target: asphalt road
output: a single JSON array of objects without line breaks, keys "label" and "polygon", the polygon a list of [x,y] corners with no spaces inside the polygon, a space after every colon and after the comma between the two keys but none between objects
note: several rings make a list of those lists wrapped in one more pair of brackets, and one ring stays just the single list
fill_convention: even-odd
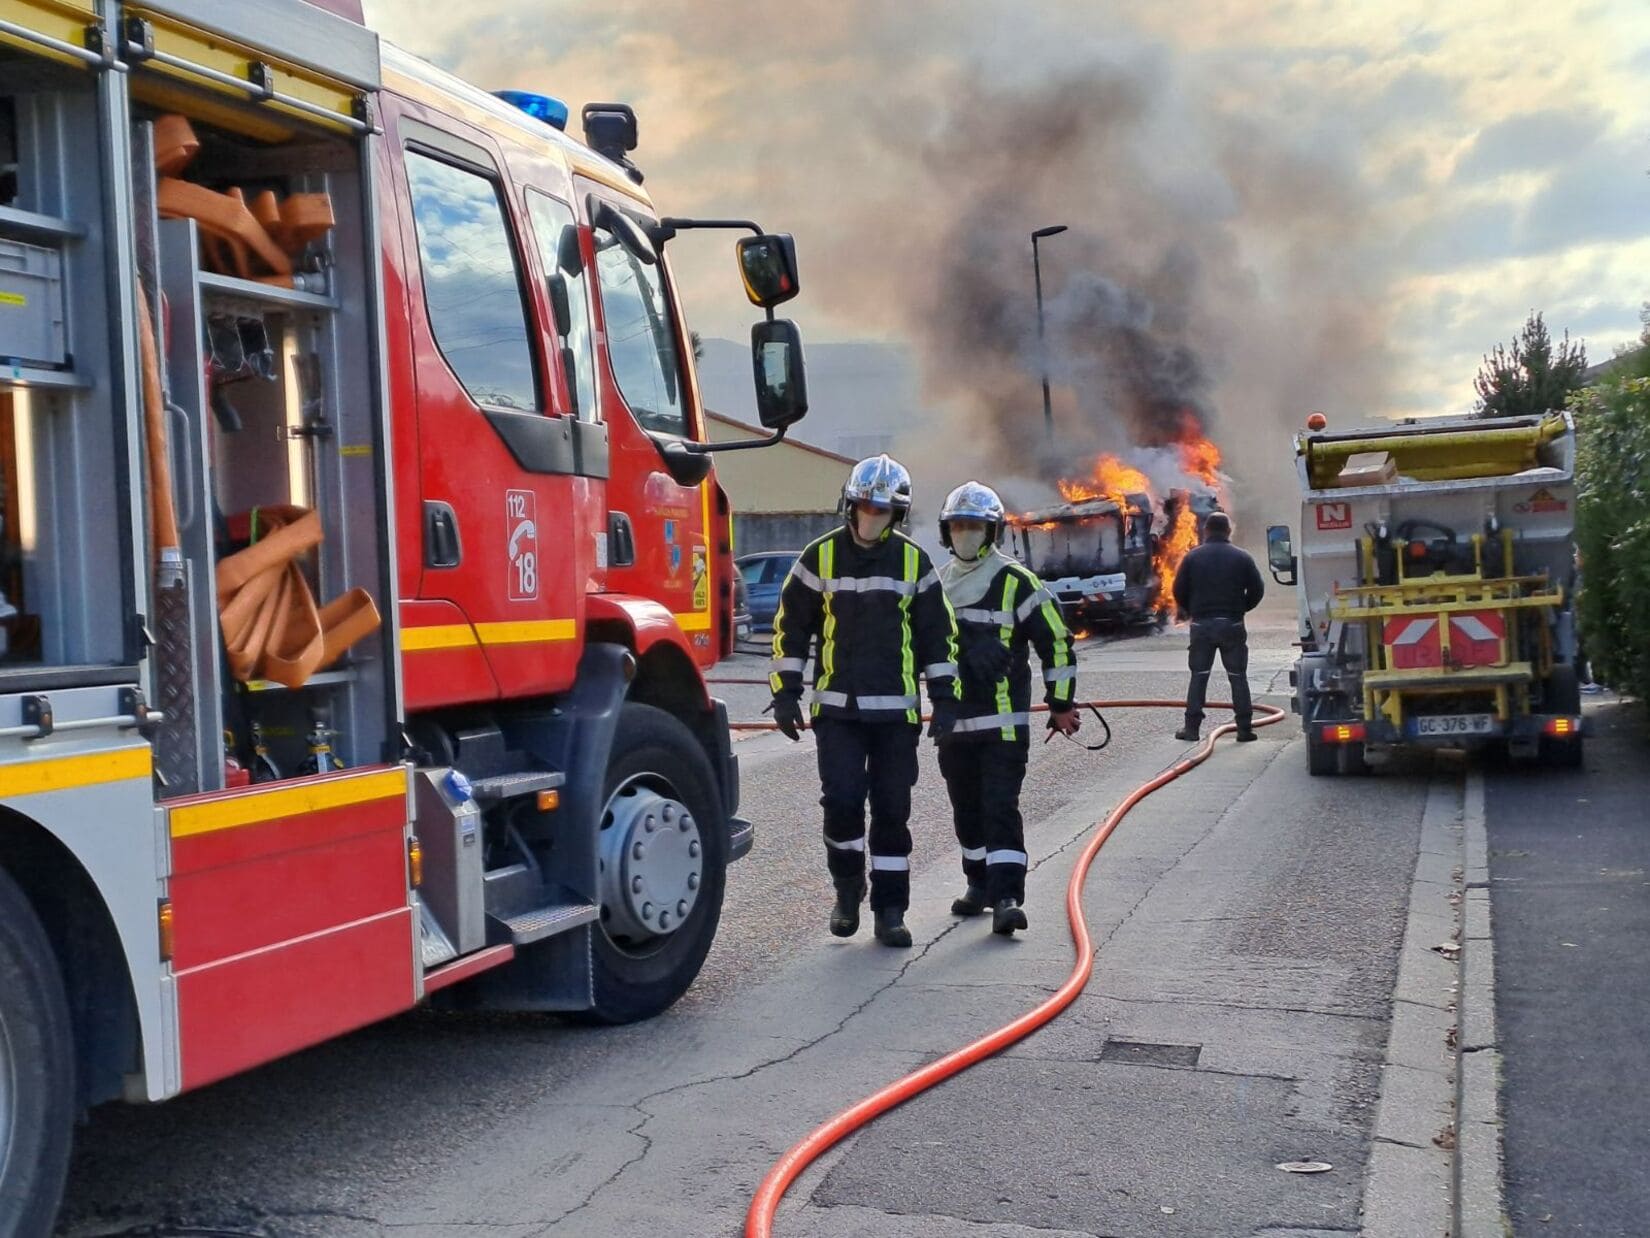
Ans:
[{"label": "asphalt road", "polygon": [[1650,1076],[1650,776],[1641,706],[1608,705],[1592,711],[1585,771],[1499,770],[1486,780],[1486,799],[1500,1046],[1504,1061],[1503,1115],[1507,1206],[1516,1234],[1638,1238],[1650,1229],[1650,1111],[1644,1084]]},{"label": "asphalt road", "polygon": [[[415,1013],[159,1107],[101,1109],[80,1134],[63,1231],[71,1235],[209,1232],[276,1235],[736,1235],[752,1189],[773,1159],[811,1126],[871,1089],[1019,1013],[1061,982],[1070,960],[1061,907],[1070,858],[1093,823],[1130,788],[1180,756],[1174,711],[1113,713],[1114,743],[1097,757],[1068,744],[1035,745],[1026,791],[1031,932],[1008,943],[946,912],[961,875],[931,748],[916,792],[911,952],[829,938],[813,750],[771,734],[741,741],[746,814],[758,824],[757,849],[731,872],[723,927],[698,985],[666,1016],[637,1027],[589,1031],[545,1017]],[[1249,746],[1224,745],[1210,763],[1147,801],[1106,846],[1084,899],[1101,951],[1092,984],[1071,1012],[1021,1045],[890,1115],[837,1151],[793,1189],[779,1232],[800,1235],[1297,1235],[1354,1231],[1427,775],[1424,768],[1353,781],[1310,779],[1292,718]],[[1179,697],[1184,689],[1184,635],[1172,632],[1084,648],[1081,695]],[[1291,657],[1292,613],[1277,606],[1253,624],[1255,689],[1274,687]],[[755,717],[767,694],[729,685],[735,717]],[[1321,1158],[1335,1168],[1312,1178],[1278,1172],[1278,1161]],[[735,678],[756,664],[738,658],[721,672]]]}]

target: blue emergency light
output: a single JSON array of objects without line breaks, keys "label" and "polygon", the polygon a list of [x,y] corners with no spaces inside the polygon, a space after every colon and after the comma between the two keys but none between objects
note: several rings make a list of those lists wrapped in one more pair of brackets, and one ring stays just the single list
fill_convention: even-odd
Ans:
[{"label": "blue emergency light", "polygon": [[494,91],[495,96],[521,110],[525,113],[564,132],[569,116],[569,110],[567,104],[551,96],[516,90]]}]

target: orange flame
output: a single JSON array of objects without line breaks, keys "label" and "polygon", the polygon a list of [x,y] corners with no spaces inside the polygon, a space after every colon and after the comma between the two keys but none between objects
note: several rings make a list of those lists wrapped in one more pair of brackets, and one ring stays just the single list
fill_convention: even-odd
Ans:
[{"label": "orange flame", "polygon": [[1167,611],[1174,607],[1173,587],[1178,568],[1188,552],[1198,544],[1197,518],[1188,501],[1177,505],[1171,528],[1162,536],[1154,556],[1154,564],[1161,581],[1161,589],[1156,602],[1156,610]]},{"label": "orange flame", "polygon": [[1105,499],[1116,503],[1121,507],[1128,507],[1128,494],[1152,492],[1150,483],[1145,474],[1113,455],[1103,453],[1097,459],[1089,479],[1062,479],[1057,483],[1060,494],[1065,501],[1073,503],[1096,499]]},{"label": "orange flame", "polygon": [[1223,455],[1217,445],[1205,437],[1198,435],[1181,440],[1177,445],[1182,468],[1189,475],[1196,478],[1211,488],[1218,490],[1222,485],[1219,473]]}]

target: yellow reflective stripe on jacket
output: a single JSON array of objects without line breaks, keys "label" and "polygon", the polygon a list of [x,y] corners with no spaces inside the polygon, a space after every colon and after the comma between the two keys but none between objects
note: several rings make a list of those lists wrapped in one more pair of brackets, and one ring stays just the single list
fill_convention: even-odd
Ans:
[{"label": "yellow reflective stripe on jacket", "polygon": [[[1075,664],[1071,654],[1070,633],[1064,624],[1057,605],[1051,599],[1043,603],[1042,609],[1045,620],[1050,627],[1054,643],[1054,669],[1058,670]],[[1055,683],[1053,695],[1055,700],[1065,702],[1074,698],[1075,678],[1066,678]]]},{"label": "yellow reflective stripe on jacket", "polygon": [[[914,645],[910,613],[910,609],[915,593],[915,588],[901,595],[899,603],[901,622],[903,688],[906,696],[916,698],[917,694]],[[904,546],[903,579],[914,586],[918,578],[920,563],[920,553],[915,543],[907,542]],[[912,723],[920,722],[918,711],[914,708],[907,711],[907,720]]]},{"label": "yellow reflective stripe on jacket", "polygon": [[[1013,570],[1004,573],[1006,578],[1000,610],[1009,616],[1010,622],[999,627],[999,636],[1004,646],[1012,649],[1014,630],[1013,622],[1014,600],[1019,583],[1019,576]],[[996,687],[997,710],[999,715],[1010,715],[1013,711],[1009,679],[1006,673],[998,681]],[[1013,724],[1001,728],[1002,738],[1012,741],[1017,738]]]},{"label": "yellow reflective stripe on jacket", "polygon": [[[816,693],[830,686],[835,670],[835,638],[837,625],[833,605],[833,593],[826,591],[821,594],[824,613],[820,653],[820,672],[815,685]],[[823,582],[834,578],[834,538],[828,538],[819,544],[819,576]]]}]

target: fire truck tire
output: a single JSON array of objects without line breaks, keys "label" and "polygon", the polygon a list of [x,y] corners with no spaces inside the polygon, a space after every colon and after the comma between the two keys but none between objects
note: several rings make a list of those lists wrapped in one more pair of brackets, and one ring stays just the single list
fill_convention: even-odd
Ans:
[{"label": "fire truck tire", "polygon": [[51,1232],[64,1185],[69,1159],[74,1113],[73,1039],[67,1003],[54,952],[28,900],[6,872],[0,869],[0,1235],[43,1236]]},{"label": "fire truck tire", "polygon": [[674,1003],[693,983],[710,948],[719,923],[728,859],[728,827],[715,778],[702,746],[684,723],[662,709],[628,701],[622,708],[603,788],[607,796],[640,776],[685,807],[699,825],[704,858],[697,900],[677,929],[636,946],[615,941],[604,928],[594,934],[592,956],[594,1007],[583,1016],[588,1021],[607,1024],[629,1023],[657,1015]]}]

